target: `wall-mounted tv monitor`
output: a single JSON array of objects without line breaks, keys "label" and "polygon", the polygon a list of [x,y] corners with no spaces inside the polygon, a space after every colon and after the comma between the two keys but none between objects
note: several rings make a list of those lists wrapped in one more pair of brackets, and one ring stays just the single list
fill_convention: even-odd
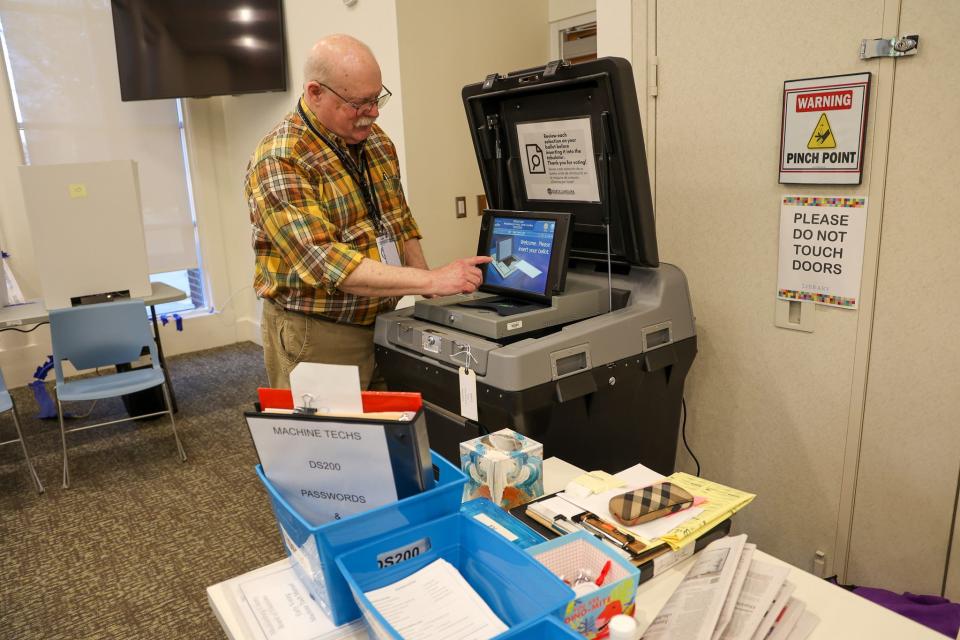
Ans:
[{"label": "wall-mounted tv monitor", "polygon": [[477,255],[489,255],[493,259],[483,267],[483,281],[479,290],[548,304],[553,294],[563,292],[570,249],[570,229],[571,213],[560,213],[484,210]]},{"label": "wall-mounted tv monitor", "polygon": [[122,101],[239,94],[243,93],[287,90],[286,55],[282,0],[111,0]]}]

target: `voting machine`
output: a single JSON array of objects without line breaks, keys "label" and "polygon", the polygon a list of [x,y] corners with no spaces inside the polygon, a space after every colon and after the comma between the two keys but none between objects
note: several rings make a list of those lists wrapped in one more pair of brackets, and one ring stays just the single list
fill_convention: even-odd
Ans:
[{"label": "voting machine", "polygon": [[674,470],[684,381],[698,350],[687,280],[678,267],[659,262],[653,211],[636,93],[630,64],[624,59],[606,58],[575,65],[557,62],[504,76],[494,75],[463,89],[462,95],[490,210],[484,211],[477,251],[493,260],[483,267],[485,282],[478,293],[418,301],[413,307],[378,316],[375,331],[376,360],[391,390],[421,391],[425,402],[431,448],[457,461],[457,443],[508,426],[545,444],[544,456],[558,456],[582,468],[616,472],[640,462],[666,475]]}]

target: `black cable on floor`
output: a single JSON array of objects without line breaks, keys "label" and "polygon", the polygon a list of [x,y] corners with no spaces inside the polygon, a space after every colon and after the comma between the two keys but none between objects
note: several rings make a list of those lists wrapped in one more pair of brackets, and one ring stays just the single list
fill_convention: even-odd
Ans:
[{"label": "black cable on floor", "polygon": [[685,402],[685,398],[682,397],[681,404],[683,412],[682,427],[682,437],[685,447],[689,454],[693,459],[696,465],[696,476],[700,477],[701,467],[698,459],[694,454],[687,441],[685,429],[687,416],[687,410]]},{"label": "black cable on floor", "polygon": [[43,325],[49,324],[49,322],[45,321],[44,322],[40,322],[30,329],[26,329],[28,330],[12,327],[0,328],[0,332],[5,331],[16,331],[22,333],[30,333],[38,328]]}]

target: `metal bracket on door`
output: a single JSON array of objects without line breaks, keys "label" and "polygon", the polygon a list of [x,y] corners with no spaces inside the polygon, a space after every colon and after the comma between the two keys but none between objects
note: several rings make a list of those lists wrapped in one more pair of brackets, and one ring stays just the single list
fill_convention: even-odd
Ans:
[{"label": "metal bracket on door", "polygon": [[859,59],[868,59],[880,57],[899,57],[912,55],[916,55],[918,51],[919,35],[906,35],[899,38],[889,39],[865,39],[861,41]]}]

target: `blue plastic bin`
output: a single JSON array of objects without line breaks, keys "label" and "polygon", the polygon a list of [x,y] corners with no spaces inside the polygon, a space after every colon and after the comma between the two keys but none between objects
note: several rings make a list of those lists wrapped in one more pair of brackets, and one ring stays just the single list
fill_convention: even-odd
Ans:
[{"label": "blue plastic bin", "polygon": [[390,504],[319,526],[312,526],[284,500],[263,473],[261,465],[256,466],[257,474],[267,490],[271,505],[277,520],[286,551],[292,559],[293,568],[316,601],[335,624],[339,626],[359,617],[360,613],[345,579],[333,560],[340,554],[403,528],[429,521],[458,512],[466,477],[461,471],[431,450],[433,464],[439,469],[439,477],[433,488]]},{"label": "blue plastic bin", "polygon": [[547,617],[509,631],[499,637],[504,640],[563,640],[570,639],[583,640],[583,637],[553,617]]},{"label": "blue plastic bin", "polygon": [[[459,512],[428,523],[407,528],[339,556],[336,561],[348,583],[373,635],[381,639],[401,637],[374,607],[364,593],[386,586],[406,577],[441,557],[452,564],[499,618],[511,629],[522,626],[548,615],[558,615],[575,594],[571,589],[527,553],[484,525]],[[425,539],[429,548],[397,563],[381,567],[383,558],[395,556],[393,552],[420,546]],[[511,638],[506,631],[496,638]]]}]

